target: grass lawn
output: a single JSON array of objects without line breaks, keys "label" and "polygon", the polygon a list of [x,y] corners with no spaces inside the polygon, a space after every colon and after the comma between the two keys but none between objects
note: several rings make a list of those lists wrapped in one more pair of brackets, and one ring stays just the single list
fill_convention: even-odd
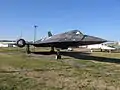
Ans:
[{"label": "grass lawn", "polygon": [[17,48],[0,48],[0,90],[120,90],[120,53],[107,53],[95,52],[89,55],[80,55],[75,53],[76,56],[72,55],[63,55],[61,60],[55,60],[55,55],[32,55],[34,54],[29,55],[25,54],[24,49],[21,50]]}]

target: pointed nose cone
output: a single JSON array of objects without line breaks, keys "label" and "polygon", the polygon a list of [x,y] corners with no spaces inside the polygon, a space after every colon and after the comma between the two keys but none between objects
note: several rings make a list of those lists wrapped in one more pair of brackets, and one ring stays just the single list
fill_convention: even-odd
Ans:
[{"label": "pointed nose cone", "polygon": [[107,42],[107,40],[101,38],[95,37],[91,37],[93,41],[99,42],[102,43]]},{"label": "pointed nose cone", "polygon": [[83,40],[83,41],[90,42],[92,43],[90,44],[98,44],[102,43],[107,42],[107,40],[100,38],[91,36],[85,35],[84,39]]}]

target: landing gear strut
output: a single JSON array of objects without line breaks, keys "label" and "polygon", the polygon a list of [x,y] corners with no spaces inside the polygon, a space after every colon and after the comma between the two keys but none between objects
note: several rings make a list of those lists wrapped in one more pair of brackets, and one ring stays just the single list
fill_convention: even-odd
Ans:
[{"label": "landing gear strut", "polygon": [[57,56],[56,54],[56,59],[61,59],[60,49],[57,49],[57,54],[56,52]]},{"label": "landing gear strut", "polygon": [[30,45],[26,45],[26,50],[27,54],[30,54]]},{"label": "landing gear strut", "polygon": [[51,47],[51,51],[49,52],[55,52],[54,49],[54,47]]}]

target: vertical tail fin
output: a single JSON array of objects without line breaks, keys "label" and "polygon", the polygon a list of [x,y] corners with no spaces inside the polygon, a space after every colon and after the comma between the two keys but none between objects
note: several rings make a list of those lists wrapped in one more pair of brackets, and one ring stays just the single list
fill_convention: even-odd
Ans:
[{"label": "vertical tail fin", "polygon": [[48,37],[51,37],[52,35],[51,31],[48,31]]}]

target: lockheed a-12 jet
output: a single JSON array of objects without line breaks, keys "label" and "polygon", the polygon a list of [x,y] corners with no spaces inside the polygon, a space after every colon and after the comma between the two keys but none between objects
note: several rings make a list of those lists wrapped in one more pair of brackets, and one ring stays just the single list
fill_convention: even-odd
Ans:
[{"label": "lockheed a-12 jet", "polygon": [[28,42],[23,39],[21,39],[17,40],[16,45],[21,48],[27,46],[27,53],[31,53],[30,52],[29,48],[31,44],[32,45],[35,47],[51,47],[51,52],[55,51],[54,50],[55,47],[56,49],[56,50],[60,51],[60,49],[66,49],[70,47],[75,47],[85,45],[98,44],[102,43],[107,42],[107,40],[100,38],[92,36],[86,35],[85,35],[78,30],[73,30],[63,33],[55,35],[52,35],[51,32],[48,32],[49,37],[45,38],[46,39],[41,39],[34,42]]}]

